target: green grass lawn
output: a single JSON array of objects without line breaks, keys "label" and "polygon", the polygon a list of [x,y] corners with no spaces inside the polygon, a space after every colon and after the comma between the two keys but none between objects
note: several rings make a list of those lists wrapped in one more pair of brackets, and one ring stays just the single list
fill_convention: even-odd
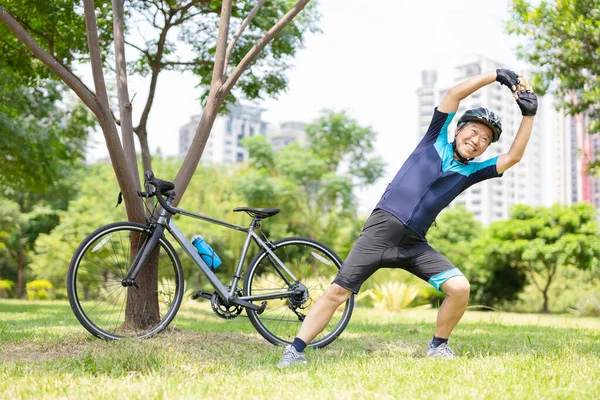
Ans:
[{"label": "green grass lawn", "polygon": [[230,321],[221,320],[214,315],[205,301],[185,304],[173,324],[181,328],[182,332],[171,331],[148,340],[128,340],[105,342],[94,338],[79,325],[66,302],[33,302],[0,300],[0,399],[27,398],[92,398],[96,399],[137,398],[175,399],[180,398],[301,399],[412,398],[496,399],[600,399],[600,319],[570,316],[497,313],[468,311],[455,331],[451,344],[459,357],[453,361],[423,358],[427,341],[431,338],[436,311],[430,310],[393,313],[357,308],[349,326],[339,339],[323,350],[307,350],[308,366],[279,371],[274,366],[283,350],[270,344],[256,333],[246,317]]}]

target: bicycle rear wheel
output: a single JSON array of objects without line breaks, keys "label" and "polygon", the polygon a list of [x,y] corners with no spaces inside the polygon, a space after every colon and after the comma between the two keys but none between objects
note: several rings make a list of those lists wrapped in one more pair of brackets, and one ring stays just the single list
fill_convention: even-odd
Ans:
[{"label": "bicycle rear wheel", "polygon": [[[144,338],[156,334],[168,326],[177,313],[183,296],[184,282],[182,267],[175,251],[168,241],[162,237],[138,276],[138,286],[123,286],[122,282],[135,256],[151,233],[149,226],[127,222],[110,224],[95,231],[80,244],[70,263],[67,279],[67,293],[72,310],[79,321],[88,331],[97,337],[108,340],[113,340],[125,337],[135,337]],[[144,279],[139,279],[143,273],[150,274]]]},{"label": "bicycle rear wheel", "polygon": [[[298,331],[304,318],[312,306],[330,285],[342,265],[340,258],[328,247],[312,239],[297,237],[290,237],[274,242],[273,252],[296,277],[307,290],[303,298],[294,300],[290,298],[267,300],[267,307],[260,316],[256,311],[246,309],[251,323],[265,339],[274,344],[288,344],[292,342]],[[262,249],[250,263],[244,282],[244,295],[248,296],[289,291],[290,287],[276,270],[270,256]],[[354,304],[354,296],[351,297],[337,309],[328,325],[309,345],[316,348],[324,347],[334,341],[342,332],[349,322]]]}]

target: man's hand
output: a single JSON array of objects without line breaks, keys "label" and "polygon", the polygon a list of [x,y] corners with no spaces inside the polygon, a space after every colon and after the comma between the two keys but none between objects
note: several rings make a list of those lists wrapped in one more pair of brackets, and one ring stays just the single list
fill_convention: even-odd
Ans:
[{"label": "man's hand", "polygon": [[537,110],[538,106],[536,93],[535,95],[530,84],[523,78],[520,82],[516,92],[513,95],[518,105],[521,110],[523,116],[532,116],[536,115]]},{"label": "man's hand", "polygon": [[496,81],[506,86],[514,93],[518,89],[520,81],[518,74],[511,70],[507,69],[497,69],[496,72],[497,76],[496,77]]}]

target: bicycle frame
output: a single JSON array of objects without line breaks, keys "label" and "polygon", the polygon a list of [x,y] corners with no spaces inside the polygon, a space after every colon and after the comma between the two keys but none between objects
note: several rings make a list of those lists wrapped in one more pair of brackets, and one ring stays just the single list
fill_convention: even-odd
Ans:
[{"label": "bicycle frame", "polygon": [[294,294],[293,290],[250,296],[237,296],[235,292],[241,276],[240,274],[248,251],[251,239],[255,241],[257,245],[266,251],[275,270],[289,286],[299,281],[293,274],[272,251],[269,246],[255,232],[260,219],[255,217],[248,228],[240,226],[199,214],[170,206],[176,212],[183,215],[247,233],[238,263],[229,290],[219,279],[214,272],[201,257],[196,249],[171,219],[171,215],[162,208],[153,233],[142,246],[142,251],[138,252],[124,280],[133,283],[142,266],[148,258],[164,232],[166,228],[180,246],[192,259],[209,281],[217,293],[224,301],[255,310],[259,310],[260,306],[250,302],[254,301],[287,298]]}]

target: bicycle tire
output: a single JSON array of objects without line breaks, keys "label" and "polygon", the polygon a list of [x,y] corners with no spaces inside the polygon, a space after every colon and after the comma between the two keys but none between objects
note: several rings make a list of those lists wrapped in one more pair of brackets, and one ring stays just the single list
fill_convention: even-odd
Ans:
[{"label": "bicycle tire", "polygon": [[[131,245],[135,239],[135,247],[140,247],[145,235],[150,235],[151,231],[147,225],[129,222],[118,222],[101,227],[88,236],[78,247],[71,260],[67,276],[67,293],[71,308],[81,325],[96,337],[107,340],[116,340],[125,337],[146,338],[158,333],[167,327],[176,315],[182,301],[184,290],[184,278],[181,263],[172,245],[162,236],[159,240],[158,267],[156,283],[157,302],[153,306],[154,300],[147,304],[144,300],[140,309],[146,311],[154,307],[154,311],[148,311],[147,315],[139,312],[135,314],[135,319],[148,321],[146,326],[142,328],[133,327],[125,321],[125,311],[128,295],[132,298],[140,296],[141,290],[135,286],[125,287],[120,284],[131,262]],[[155,319],[155,310],[158,309],[159,319]],[[116,319],[110,319],[116,315]]]},{"label": "bicycle tire", "polygon": [[[325,245],[312,239],[299,237],[291,237],[274,241],[272,251],[308,289],[309,294],[301,314],[305,315],[305,310],[309,309],[331,283],[334,277],[342,266],[342,262],[335,252]],[[268,300],[266,309],[260,315],[254,310],[246,309],[247,314],[255,329],[269,342],[276,345],[290,344],[297,333],[302,321],[291,309],[291,300]],[[244,281],[243,292],[246,297],[254,294],[265,293],[270,290],[279,291],[287,290],[288,286],[277,274],[269,259],[265,250],[261,249],[250,263]],[[308,345],[315,348],[322,348],[334,341],[343,332],[350,320],[354,305],[354,294],[339,307],[326,328]]]}]

